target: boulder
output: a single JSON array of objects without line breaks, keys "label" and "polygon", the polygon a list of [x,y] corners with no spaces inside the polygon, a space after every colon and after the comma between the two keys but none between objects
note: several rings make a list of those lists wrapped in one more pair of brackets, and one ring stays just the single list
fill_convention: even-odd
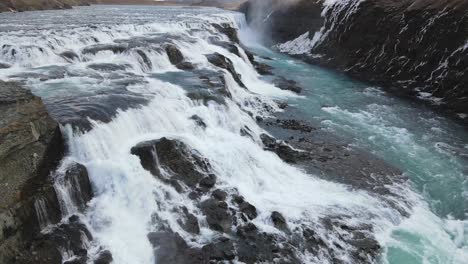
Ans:
[{"label": "boulder", "polygon": [[6,69],[11,67],[11,65],[8,65],[10,64],[0,62],[0,69]]},{"label": "boulder", "polygon": [[245,87],[245,86],[242,82],[241,77],[235,70],[234,66],[231,60],[228,58],[218,53],[214,53],[214,54],[205,55],[210,63],[216,66],[226,70],[230,73],[234,79],[241,87]]},{"label": "boulder", "polygon": [[287,223],[285,219],[282,214],[276,211],[273,211],[271,215],[271,219],[273,222],[274,226],[278,229],[283,231],[287,231],[288,229]]},{"label": "boulder", "polygon": [[190,213],[186,207],[183,207],[182,209],[182,213],[183,219],[179,219],[178,222],[184,230],[190,233],[195,234],[199,234],[200,232],[200,228],[198,222],[198,220],[196,216]]},{"label": "boulder", "polygon": [[80,52],[85,55],[90,54],[94,55],[98,53],[99,52],[106,51],[110,51],[114,53],[122,53],[126,51],[127,51],[128,47],[126,45],[116,44],[96,44],[88,47],[86,47]]},{"label": "boulder", "polygon": [[237,30],[230,25],[225,23],[221,24],[212,24],[214,28],[218,30],[221,33],[225,34],[228,38],[229,40],[233,42],[238,43],[240,42],[238,37]]},{"label": "boulder", "polygon": [[59,54],[62,58],[63,58],[69,62],[71,62],[75,60],[79,60],[79,58],[78,54],[77,54],[73,51],[65,51]]},{"label": "boulder", "polygon": [[216,176],[213,174],[209,174],[209,175],[205,177],[200,181],[200,185],[202,188],[209,189],[213,187],[216,183]]},{"label": "boulder", "polygon": [[176,67],[181,70],[194,70],[195,68],[195,67],[192,63],[184,61],[185,62],[181,62],[177,64],[176,63]]},{"label": "boulder", "polygon": [[174,45],[170,44],[172,45],[167,45],[165,48],[165,50],[168,56],[169,60],[172,64],[177,65],[180,63],[182,63],[184,61],[184,57],[180,50]]},{"label": "boulder", "polygon": [[284,78],[280,77],[282,78],[278,78],[273,81],[274,85],[283,90],[288,90],[297,93],[301,93],[302,90],[303,89],[296,84],[298,83],[292,80],[288,80]]},{"label": "boulder", "polygon": [[83,165],[76,163],[72,163],[67,169],[64,176],[64,180],[66,185],[69,190],[72,199],[75,204],[79,209],[79,210],[84,211],[88,202],[92,199],[93,195],[92,187],[89,179],[87,169]]},{"label": "boulder", "polygon": [[112,263],[113,259],[111,252],[108,250],[104,250],[100,252],[99,253],[97,257],[94,261],[94,264],[108,264]]},{"label": "boulder", "polygon": [[[198,185],[208,172],[210,168],[209,163],[199,155],[190,149],[187,145],[180,141],[163,138],[157,140],[149,141],[141,143],[131,149],[131,153],[139,157],[142,165],[146,170],[150,171],[153,175],[161,180],[174,186],[179,191],[183,191],[179,184],[182,183],[192,190],[195,190]],[[161,174],[158,165],[157,167],[158,162],[161,167],[170,174],[169,178],[165,175]]]},{"label": "boulder", "polygon": [[228,206],[226,202],[217,200],[212,198],[209,198],[201,203],[201,208],[206,217],[206,219],[210,228],[217,231],[227,233],[231,230],[232,222],[232,216],[228,209]]},{"label": "boulder", "polygon": [[236,257],[235,253],[235,249],[233,243],[229,238],[223,237],[216,241],[207,245],[203,246],[202,251],[208,260],[213,261],[225,261],[232,260]]}]

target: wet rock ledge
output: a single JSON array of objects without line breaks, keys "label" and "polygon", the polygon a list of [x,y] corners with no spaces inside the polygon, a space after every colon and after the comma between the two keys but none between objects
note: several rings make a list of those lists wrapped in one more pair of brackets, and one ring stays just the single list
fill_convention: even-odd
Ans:
[{"label": "wet rock ledge", "polygon": [[[86,249],[82,248],[83,233],[91,239],[85,225],[80,222],[78,216],[71,217],[67,222],[62,222],[62,213],[58,197],[51,179],[51,175],[60,163],[65,151],[64,141],[58,124],[49,115],[41,99],[14,83],[7,83],[0,81],[0,234],[0,263],[17,264],[62,264],[62,251],[72,252],[76,255],[86,254]],[[77,207],[84,211],[86,204],[92,197],[92,191],[85,166],[74,163],[69,165],[63,176],[63,183],[69,186],[70,196],[76,203]],[[47,225],[51,230],[47,232],[42,232]],[[50,224],[56,224],[52,229]]]}]

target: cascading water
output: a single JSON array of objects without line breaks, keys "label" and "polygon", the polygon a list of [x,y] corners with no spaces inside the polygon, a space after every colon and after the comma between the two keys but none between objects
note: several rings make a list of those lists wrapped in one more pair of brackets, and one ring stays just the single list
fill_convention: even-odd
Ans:
[{"label": "cascading water", "polygon": [[[323,179],[285,162],[272,152],[263,149],[262,134],[267,133],[255,120],[268,118],[281,111],[276,101],[306,102],[308,98],[279,89],[257,73],[243,47],[232,41],[218,29],[225,24],[237,28],[246,26],[241,14],[206,8],[194,9],[178,8],[97,6],[66,11],[45,12],[33,19],[30,13],[18,14],[19,23],[8,15],[0,16],[1,52],[0,61],[12,66],[0,71],[0,79],[22,81],[45,100],[51,113],[62,123],[69,147],[69,153],[56,174],[56,190],[61,201],[64,219],[73,214],[79,214],[95,238],[87,246],[90,264],[101,247],[111,251],[115,264],[155,263],[160,257],[162,245],[155,247],[148,238],[149,234],[168,229],[179,234],[191,248],[201,248],[224,236],[237,242],[240,229],[234,224],[222,233],[212,228],[200,203],[208,200],[213,191],[203,192],[195,199],[191,196],[189,186],[182,183],[180,191],[164,179],[173,173],[157,161],[165,158],[156,153],[161,149],[153,148],[152,157],[162,176],[157,177],[142,166],[142,160],[131,150],[140,143],[164,138],[184,144],[191,154],[204,158],[209,165],[202,173],[217,175],[216,188],[226,192],[229,196],[240,195],[257,209],[254,218],[246,221],[277,240],[281,248],[291,249],[294,259],[276,257],[274,261],[292,263],[346,263],[375,261],[372,254],[362,249],[369,246],[374,238],[384,247],[381,261],[385,263],[400,263],[387,254],[396,248],[406,249],[412,238],[398,236],[395,232],[415,232],[423,242],[418,254],[431,263],[462,263],[466,256],[466,238],[452,238],[441,226],[441,219],[432,213],[421,196],[399,181],[388,186],[388,193],[380,195]],[[94,197],[82,214],[73,200],[63,174],[69,163],[85,164],[93,187]],[[294,72],[312,79],[303,79],[303,84],[322,85],[311,77],[326,73],[313,71],[301,64],[302,69],[289,65],[290,60],[263,48],[255,52],[274,58],[272,63],[284,77]],[[173,44],[196,70],[183,72],[174,65],[164,49]],[[240,77],[241,85],[230,71],[216,66],[209,62],[207,55],[220,54],[229,60]],[[181,207],[194,216],[200,227],[199,233],[189,233],[181,224]],[[328,117],[323,126],[338,130],[351,126],[340,113],[338,118]],[[199,80],[221,77],[221,91],[206,90],[206,84]],[[285,218],[288,230],[279,230],[270,216],[277,211]],[[312,252],[305,246],[307,238],[303,235],[312,229],[316,251]],[[335,107],[326,107],[324,112],[334,115],[345,110]],[[365,247],[349,242],[355,240],[368,242]],[[238,207],[231,199],[226,201],[228,208]],[[64,258],[75,258],[70,252],[64,252]],[[376,124],[374,130],[383,129],[386,125]],[[364,127],[370,120],[360,120]],[[232,45],[237,49],[238,55],[232,52]],[[248,127],[249,136],[242,135]],[[36,207],[42,212],[40,201]],[[219,41],[231,46],[219,45]],[[452,229],[458,229],[453,221]],[[241,256],[234,256],[236,262]]]}]

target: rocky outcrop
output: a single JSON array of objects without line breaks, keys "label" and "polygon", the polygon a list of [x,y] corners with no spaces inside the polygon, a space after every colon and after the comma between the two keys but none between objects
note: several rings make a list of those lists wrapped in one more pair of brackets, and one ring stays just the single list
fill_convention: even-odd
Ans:
[{"label": "rocky outcrop", "polygon": [[[372,227],[368,225],[349,226],[346,216],[333,215],[325,217],[312,224],[288,225],[287,216],[277,211],[268,212],[272,227],[277,229],[278,233],[266,233],[255,224],[260,214],[255,205],[239,194],[236,189],[231,189],[217,179],[209,162],[188,145],[177,139],[162,138],[141,143],[131,149],[131,153],[139,157],[142,166],[163,183],[173,187],[177,192],[191,200],[193,206],[189,209],[184,206],[176,206],[171,209],[178,214],[179,218],[177,222],[183,230],[197,236],[202,228],[208,228],[217,234],[214,239],[201,246],[192,246],[181,233],[176,232],[172,225],[167,224],[155,213],[155,230],[147,234],[148,239],[154,248],[158,263],[186,263],[197,264],[228,261],[236,259],[244,263],[301,263],[300,254],[320,255],[334,263],[340,263],[337,255],[340,251],[331,241],[346,245],[352,253],[353,263],[372,263],[380,252],[380,247],[372,235]],[[267,149],[277,152],[280,157],[299,166],[302,162],[316,164],[315,160],[320,154],[317,146],[310,147],[302,154],[286,145],[279,147],[279,141],[265,135],[262,138]],[[341,242],[327,236],[333,236],[336,232],[343,234]],[[353,173],[345,165],[337,170]],[[376,172],[376,165],[368,165],[370,171]],[[325,152],[342,155],[343,148],[335,152]],[[351,176],[363,181],[362,170],[360,176]],[[368,184],[371,189],[379,184]],[[355,184],[342,179],[338,181]],[[355,187],[365,189],[368,185]],[[392,184],[388,181],[381,184]],[[369,177],[376,176],[372,173]]]},{"label": "rocky outcrop", "polygon": [[89,5],[97,2],[94,0],[5,0],[0,3],[0,12],[18,12],[38,10],[61,9],[69,9],[73,6]]},{"label": "rocky outcrop", "polygon": [[[269,6],[271,14],[267,19],[262,20],[263,28],[270,29],[275,43],[287,43],[279,46],[281,51],[288,52],[307,61],[331,67],[345,72],[358,79],[382,86],[396,94],[421,99],[451,111],[463,118],[468,114],[467,66],[468,20],[468,1],[458,0],[437,1],[433,0],[413,0],[397,1],[379,0],[373,1],[367,0],[337,1],[324,7],[321,1],[310,1],[302,0],[293,5],[277,7],[273,4]],[[253,4],[245,4],[243,10],[254,24],[258,20],[255,16]]]},{"label": "rocky outcrop", "polygon": [[[91,236],[85,225],[80,222],[78,217],[71,217],[68,221],[52,228],[47,232],[41,232],[46,226],[59,223],[62,219],[61,205],[51,177],[63,156],[65,148],[61,133],[58,124],[49,116],[41,99],[35,96],[29,91],[13,83],[0,82],[0,191],[2,199],[0,201],[0,263],[13,263],[27,264],[31,263],[56,264],[62,263],[62,251],[66,250],[86,259],[86,249],[82,247],[84,238],[91,240]],[[70,195],[80,210],[84,210],[86,204],[92,197],[91,185],[85,167],[75,163],[68,167],[63,176],[70,190]]]},{"label": "rocky outcrop", "polygon": [[61,218],[61,213],[55,191],[49,178],[49,173],[55,168],[62,157],[64,150],[64,145],[58,124],[49,116],[40,98],[33,95],[28,91],[12,83],[0,82],[0,190],[2,198],[0,202],[0,225],[1,229],[0,244],[0,263],[13,263],[18,254],[28,254],[28,252],[20,253],[24,242],[32,239],[46,223],[57,223]]}]

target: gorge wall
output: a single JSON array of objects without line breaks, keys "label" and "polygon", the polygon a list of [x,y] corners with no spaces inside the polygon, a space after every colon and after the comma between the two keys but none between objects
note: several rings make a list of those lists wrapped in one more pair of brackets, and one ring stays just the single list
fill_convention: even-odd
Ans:
[{"label": "gorge wall", "polygon": [[287,5],[280,1],[269,0],[267,1],[251,1],[241,7],[251,24],[261,27],[278,47],[280,51],[295,55],[309,62],[327,66],[343,71],[359,79],[382,86],[397,94],[421,99],[449,110],[465,121],[468,114],[468,92],[466,88],[468,81],[467,69],[468,65],[468,1],[460,0],[407,0],[403,1],[389,0],[328,0],[324,1],[304,0]]}]

